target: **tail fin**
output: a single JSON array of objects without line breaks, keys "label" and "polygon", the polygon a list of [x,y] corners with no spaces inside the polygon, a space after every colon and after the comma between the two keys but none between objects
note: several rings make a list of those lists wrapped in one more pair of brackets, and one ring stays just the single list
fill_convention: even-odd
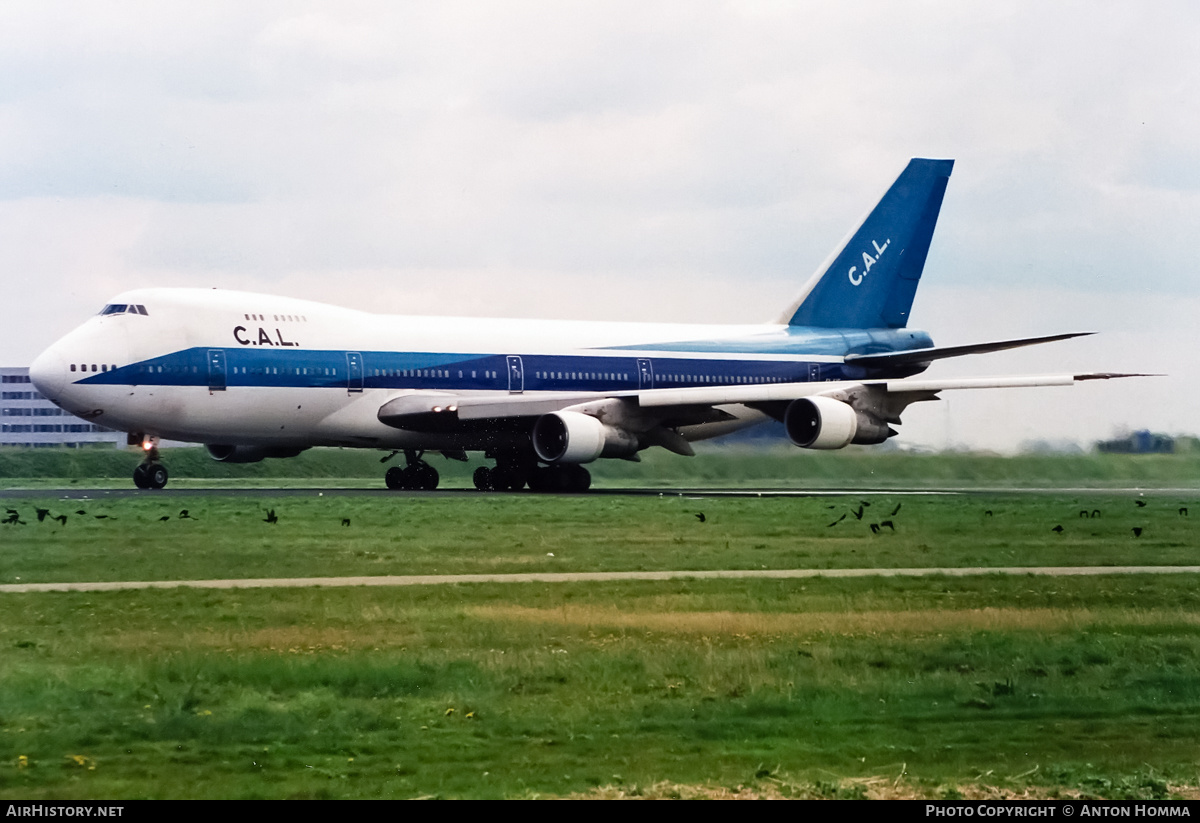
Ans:
[{"label": "tail fin", "polygon": [[943,197],[953,166],[953,160],[912,159],[875,207],[839,246],[806,285],[803,294],[780,320],[790,325],[835,328],[902,328],[907,324],[910,310],[927,255]]}]

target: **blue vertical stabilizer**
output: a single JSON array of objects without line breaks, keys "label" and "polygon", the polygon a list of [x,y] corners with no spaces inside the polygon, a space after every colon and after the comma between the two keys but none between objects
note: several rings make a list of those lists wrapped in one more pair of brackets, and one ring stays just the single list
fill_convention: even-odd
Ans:
[{"label": "blue vertical stabilizer", "polygon": [[872,211],[838,248],[809,282],[800,298],[782,320],[790,325],[831,328],[901,328],[906,326],[917,286],[922,272],[954,160],[912,159]]}]

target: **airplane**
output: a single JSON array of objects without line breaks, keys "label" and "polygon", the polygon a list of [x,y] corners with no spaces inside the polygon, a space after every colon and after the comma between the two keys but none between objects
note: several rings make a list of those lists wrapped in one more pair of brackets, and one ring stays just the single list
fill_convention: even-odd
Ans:
[{"label": "airplane", "polygon": [[479,450],[496,465],[477,468],[472,479],[480,491],[587,491],[592,480],[584,465],[601,458],[634,459],[654,445],[681,455],[694,455],[691,443],[775,419],[795,446],[819,450],[880,443],[892,437],[906,407],[956,389],[1070,385],[1078,381],[1130,376],[1105,373],[913,380],[936,360],[1068,339],[1081,332],[941,348],[907,324],[954,160],[912,159],[875,206],[846,237],[774,322],[760,325],[696,325],[381,315],[291,298],[216,289],[152,288],[125,292],[36,358],[29,371],[36,390],[68,412],[128,435],[145,453],[132,478],[140,489],[162,489],[169,478],[157,449],[161,439],[204,443],[213,459],[233,464],[289,457],[316,446],[380,449],[405,456],[405,465],[388,468],[384,480],[391,489],[436,489],[440,475],[423,457],[432,452],[460,460]]}]

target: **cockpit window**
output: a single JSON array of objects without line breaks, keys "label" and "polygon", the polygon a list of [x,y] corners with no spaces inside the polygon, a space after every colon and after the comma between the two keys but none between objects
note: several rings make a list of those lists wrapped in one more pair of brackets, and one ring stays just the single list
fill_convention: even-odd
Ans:
[{"label": "cockpit window", "polygon": [[140,304],[107,304],[100,313],[101,317],[114,314],[125,313],[148,315],[148,313],[144,306]]}]

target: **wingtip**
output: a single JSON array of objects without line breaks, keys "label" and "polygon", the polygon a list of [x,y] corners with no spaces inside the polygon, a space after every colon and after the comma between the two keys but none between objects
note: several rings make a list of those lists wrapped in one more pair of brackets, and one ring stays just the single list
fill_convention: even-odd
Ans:
[{"label": "wingtip", "polygon": [[1075,381],[1116,379],[1120,378],[1141,377],[1164,377],[1169,376],[1164,374],[1132,373],[1113,373],[1105,372],[1103,373],[1097,373],[1079,374],[1072,376]]}]

